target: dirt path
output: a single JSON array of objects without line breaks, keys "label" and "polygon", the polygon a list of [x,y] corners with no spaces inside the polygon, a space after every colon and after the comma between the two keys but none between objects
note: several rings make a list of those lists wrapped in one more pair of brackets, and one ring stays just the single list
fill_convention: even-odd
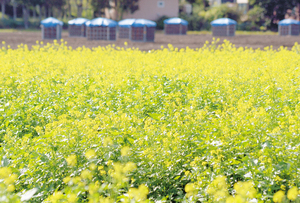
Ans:
[{"label": "dirt path", "polygon": [[[128,47],[137,47],[142,50],[160,49],[162,45],[166,47],[168,44],[172,44],[174,47],[183,48],[187,47],[194,48],[198,48],[203,46],[206,41],[212,42],[213,37],[209,34],[203,34],[199,35],[195,34],[182,36],[175,36],[165,35],[162,33],[157,33],[155,37],[155,42],[151,43],[133,42],[127,40],[119,39],[115,41],[89,41],[85,38],[70,38],[67,32],[63,32],[62,37],[64,40],[68,42],[68,46],[75,48],[79,47],[83,45],[90,48],[100,46],[105,46],[109,44],[114,44],[118,46],[123,47],[125,41],[128,41]],[[232,37],[220,37],[220,41],[227,39],[238,47],[251,47],[255,49],[259,48],[263,49],[264,47],[273,45],[275,49],[279,48],[280,46],[284,46],[290,48],[294,45],[295,41],[296,42],[300,43],[300,36],[286,36],[284,37],[276,35],[239,35]],[[30,47],[36,44],[36,40],[41,41],[41,32],[15,31],[17,32],[0,32],[0,42],[4,41],[13,48],[17,48],[21,43],[26,44]],[[53,42],[52,40],[44,40],[44,43]]]}]

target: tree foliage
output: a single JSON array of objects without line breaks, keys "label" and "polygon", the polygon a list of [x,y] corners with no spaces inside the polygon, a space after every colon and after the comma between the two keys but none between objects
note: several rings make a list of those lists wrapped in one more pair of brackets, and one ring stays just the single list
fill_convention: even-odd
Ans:
[{"label": "tree foliage", "polygon": [[266,17],[273,18],[271,17],[275,17],[279,19],[284,19],[284,17],[288,9],[293,9],[299,2],[300,4],[300,0],[258,0],[250,0],[249,4],[251,5],[249,6],[254,6],[256,5],[260,7],[265,9],[264,13]]},{"label": "tree foliage", "polygon": [[[260,8],[263,10],[263,18],[265,18],[259,21],[265,21],[265,25],[270,29],[273,30],[277,30],[279,20],[285,19],[288,10],[293,10],[296,6],[300,7],[300,0],[251,0],[249,1],[250,7],[254,7],[248,12],[248,17],[253,17],[256,11],[254,11],[255,9]],[[298,19],[300,18],[299,13],[295,12],[297,20]]]},{"label": "tree foliage", "polygon": [[128,12],[133,13],[137,10],[139,9],[138,2],[140,0],[114,0],[114,6],[113,6],[116,12],[116,20],[119,20],[123,18],[123,16],[124,12]]},{"label": "tree foliage", "polygon": [[223,4],[219,6],[215,6],[206,11],[200,11],[198,15],[202,17],[207,21],[210,22],[216,19],[225,17],[228,18],[238,21],[240,20],[241,13],[240,15],[240,13],[236,7],[230,7],[226,4]]},{"label": "tree foliage", "polygon": [[91,1],[91,5],[92,7],[94,12],[94,16],[100,16],[104,14],[104,9],[109,7],[109,0],[93,0]]},{"label": "tree foliage", "polygon": [[193,4],[199,5],[204,7],[208,7],[209,5],[209,1],[207,0],[186,0],[188,3]]},{"label": "tree foliage", "polygon": [[[60,10],[61,10],[64,5],[66,5],[66,0],[46,0],[48,1],[42,0],[43,1],[48,3],[48,5],[56,8]],[[38,0],[32,0],[35,1],[40,1]]]},{"label": "tree foliage", "polygon": [[122,3],[120,5],[123,10],[129,12],[133,13],[139,9],[138,2],[140,0],[123,0],[119,1]]},{"label": "tree foliage", "polygon": [[138,4],[139,0],[116,0],[112,1],[106,0],[91,0],[91,4],[94,10],[94,13],[99,15],[103,14],[105,8],[114,9],[116,13],[116,19],[118,20],[123,18],[123,16],[124,12],[128,12],[133,13],[139,9],[139,8]]}]

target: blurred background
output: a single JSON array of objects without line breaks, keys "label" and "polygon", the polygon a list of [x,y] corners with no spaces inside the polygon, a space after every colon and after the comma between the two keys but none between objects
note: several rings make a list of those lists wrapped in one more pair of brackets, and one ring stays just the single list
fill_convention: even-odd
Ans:
[{"label": "blurred background", "polygon": [[274,31],[278,31],[278,22],[283,19],[294,19],[299,21],[300,0],[0,0],[1,5],[0,22],[0,28],[35,29],[39,29],[41,20],[51,16],[59,19],[64,22],[64,28],[67,28],[67,24],[68,20],[79,17],[84,17],[90,19],[97,17],[105,17],[115,20],[119,20],[127,18],[142,18],[157,21],[157,29],[163,29],[163,20],[172,17],[179,17],[188,21],[189,25],[188,29],[192,31],[211,30],[210,22],[223,16],[238,21],[237,30],[252,31],[265,31],[269,30]]}]

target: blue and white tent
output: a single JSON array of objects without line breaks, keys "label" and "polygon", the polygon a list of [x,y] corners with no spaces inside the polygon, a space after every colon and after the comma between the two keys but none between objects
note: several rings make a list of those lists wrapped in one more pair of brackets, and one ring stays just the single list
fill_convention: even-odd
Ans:
[{"label": "blue and white tent", "polygon": [[84,24],[88,21],[90,21],[88,19],[84,18],[78,18],[68,21],[68,24],[71,25],[75,25],[80,26]]},{"label": "blue and white tent", "polygon": [[119,20],[118,25],[119,27],[128,28],[130,28],[132,25],[136,20],[137,19],[125,19],[120,21]]},{"label": "blue and white tent", "polygon": [[78,18],[68,21],[69,29],[69,36],[72,37],[85,37],[86,35],[86,28],[85,23],[90,20],[84,18]]},{"label": "blue and white tent", "polygon": [[164,28],[165,34],[171,35],[175,34],[176,35],[185,35],[187,31],[188,21],[185,20],[180,18],[172,18],[164,20]]},{"label": "blue and white tent", "polygon": [[188,26],[186,25],[188,25],[188,21],[185,20],[180,18],[171,18],[164,20],[164,24],[167,25],[177,25],[179,24]]},{"label": "blue and white tent", "polygon": [[50,18],[47,18],[41,21],[41,25],[43,25],[45,27],[56,27],[58,25],[62,26],[63,24],[63,22],[58,20],[58,19],[52,17],[48,17]]},{"label": "blue and white tent", "polygon": [[300,22],[296,20],[292,19],[286,19],[279,21],[278,25],[289,25],[293,24],[297,25],[300,24]]},{"label": "blue and white tent", "polygon": [[278,29],[279,35],[283,36],[286,35],[299,35],[300,31],[300,22],[296,20],[292,19],[283,19],[285,20],[281,20],[278,24]]},{"label": "blue and white tent", "polygon": [[145,27],[143,26],[150,27],[155,27],[157,26],[156,22],[150,20],[142,19],[126,19],[119,21],[119,24],[118,22],[119,27],[128,27],[126,28],[133,27]]},{"label": "blue and white tent", "polygon": [[99,17],[101,18],[96,18],[92,20],[86,22],[85,25],[88,27],[96,27],[100,26],[105,27],[117,27],[117,25],[118,25],[116,21],[110,19],[104,18],[103,18]]},{"label": "blue and white tent", "polygon": [[236,25],[237,23],[236,21],[228,18],[221,18],[216,20],[215,20],[211,22],[211,25],[214,26],[223,26],[232,25]]},{"label": "blue and white tent", "polygon": [[118,25],[116,21],[110,19],[104,18],[95,18],[95,19],[88,21],[85,24],[87,28],[86,29],[86,35],[88,40],[116,40],[117,25]]},{"label": "blue and white tent", "polygon": [[63,22],[58,20],[58,19],[51,17],[50,17],[41,21],[42,37],[42,39],[59,39],[61,38],[61,34],[62,30]]},{"label": "blue and white tent", "polygon": [[155,31],[156,26],[157,26],[156,22],[150,20],[144,19],[125,19],[118,22],[119,29],[119,38],[126,38],[135,41],[145,41],[143,42],[150,41],[154,41]]},{"label": "blue and white tent", "polygon": [[227,18],[222,18],[215,20],[211,22],[213,36],[233,36],[235,35],[236,27],[237,22],[234,20]]},{"label": "blue and white tent", "polygon": [[130,26],[135,27],[155,27],[157,26],[156,22],[150,20],[142,19],[136,19],[132,25]]},{"label": "blue and white tent", "polygon": [[125,19],[118,22],[118,30],[119,38],[126,39],[130,39],[131,35],[131,27],[133,23],[134,23],[136,19]]}]

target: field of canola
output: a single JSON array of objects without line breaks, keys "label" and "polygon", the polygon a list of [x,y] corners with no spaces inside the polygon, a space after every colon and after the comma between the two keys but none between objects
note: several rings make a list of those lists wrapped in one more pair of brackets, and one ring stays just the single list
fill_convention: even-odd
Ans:
[{"label": "field of canola", "polygon": [[38,44],[29,51],[25,44],[15,50],[9,49],[4,42],[0,54],[1,68],[0,85],[0,202],[54,202],[88,202],[93,203],[128,202],[217,202],[221,203],[264,202],[300,202],[298,191],[300,184],[300,68],[300,46],[296,44],[292,50],[267,48],[263,50],[236,48],[226,40],[223,45],[216,47],[214,41],[201,48],[194,50],[188,48],[179,50],[171,46],[143,53],[137,49],[125,49],[112,46],[89,49],[83,47],[74,50],[63,41],[45,45]]}]

